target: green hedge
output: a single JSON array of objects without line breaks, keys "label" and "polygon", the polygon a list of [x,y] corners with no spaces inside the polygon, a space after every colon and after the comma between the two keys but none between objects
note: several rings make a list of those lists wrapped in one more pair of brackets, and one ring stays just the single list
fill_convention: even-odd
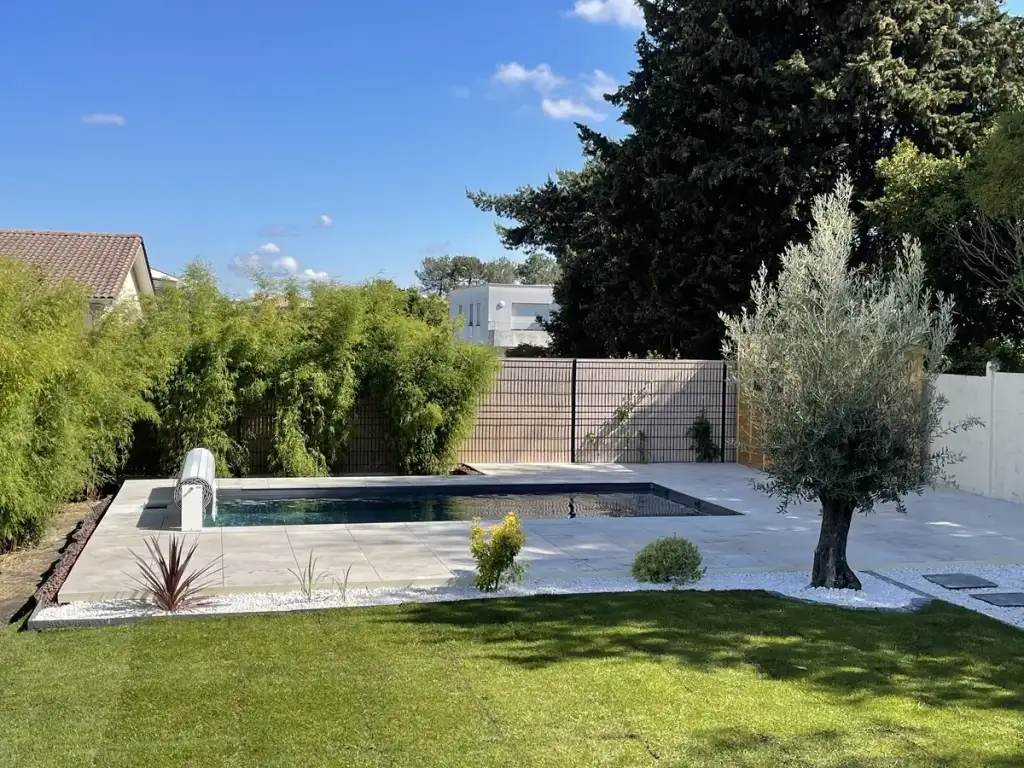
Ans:
[{"label": "green hedge", "polygon": [[445,303],[379,280],[362,286],[317,283],[309,287],[256,277],[254,295],[241,301],[222,293],[208,267],[190,266],[182,283],[158,297],[143,297],[142,312],[128,308],[106,313],[92,328],[87,327],[85,289],[66,283],[54,286],[20,262],[0,261],[0,550],[37,534],[62,502],[94,487],[122,468],[136,423],[150,422],[156,457],[152,471],[173,476],[188,449],[202,445],[215,453],[221,475],[249,475],[252,466],[236,430],[242,414],[265,413],[272,419],[271,469],[279,476],[317,476],[333,472],[344,462],[356,395],[371,399],[387,417],[390,447],[404,473],[441,473],[450,469],[473,422],[476,399],[488,389],[500,361],[493,350],[457,341]]},{"label": "green hedge", "polygon": [[145,322],[155,335],[173,328],[181,346],[173,373],[152,399],[158,414],[157,432],[164,471],[174,471],[189,448],[202,444],[212,449],[224,474],[249,475],[253,469],[244,447],[235,440],[240,415],[263,412],[274,420],[270,467],[279,476],[319,476],[339,470],[346,456],[351,418],[358,394],[372,401],[389,419],[388,437],[401,471],[409,473],[443,473],[454,465],[459,446],[471,428],[478,397],[488,390],[500,360],[495,351],[457,341],[445,303],[399,288],[387,280],[357,286],[315,282],[306,292],[296,283],[257,278],[254,296],[236,302],[219,292],[209,271],[197,265],[188,270],[181,287],[150,303]]},{"label": "green hedge", "polygon": [[40,533],[60,503],[98,486],[123,460],[136,419],[156,416],[145,397],[159,365],[140,343],[141,331],[131,310],[111,312],[90,329],[87,320],[87,291],[69,282],[52,285],[43,274],[20,262],[0,257],[0,552]]}]

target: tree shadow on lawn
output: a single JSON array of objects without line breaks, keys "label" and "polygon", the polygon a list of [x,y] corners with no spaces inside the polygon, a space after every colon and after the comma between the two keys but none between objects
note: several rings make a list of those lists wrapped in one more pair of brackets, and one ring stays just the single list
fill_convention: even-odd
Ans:
[{"label": "tree shadow on lawn", "polygon": [[669,657],[685,665],[708,670],[749,664],[770,679],[797,681],[849,697],[906,696],[928,705],[964,704],[975,707],[1024,708],[1024,661],[1021,631],[973,612],[936,600],[915,613],[856,610],[810,604],[762,592],[707,592],[681,591],[533,597],[414,605],[382,615],[377,621],[410,622],[423,626],[423,641],[445,643],[455,639],[477,645],[482,656],[529,668],[587,659]]},{"label": "tree shadow on lawn", "polygon": [[997,755],[987,752],[958,751],[954,756],[933,751],[927,742],[929,735],[927,731],[899,725],[880,723],[870,728],[874,735],[888,737],[891,748],[902,742],[904,747],[898,754],[850,755],[844,745],[844,733],[834,730],[821,730],[790,737],[783,737],[743,728],[720,728],[702,732],[685,748],[688,759],[698,764],[727,764],[732,768],[765,765],[765,751],[780,760],[780,765],[788,765],[794,756],[813,756],[813,763],[799,763],[827,768],[891,768],[898,765],[902,768],[958,768],[965,765],[983,765],[987,768],[1019,768],[1022,759],[1016,755]]}]

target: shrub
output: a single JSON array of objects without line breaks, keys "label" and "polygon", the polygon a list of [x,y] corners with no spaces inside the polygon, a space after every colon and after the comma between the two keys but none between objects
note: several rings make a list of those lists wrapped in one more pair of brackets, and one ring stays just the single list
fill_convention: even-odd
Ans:
[{"label": "shrub", "polygon": [[475,520],[471,530],[471,552],[477,563],[476,587],[482,591],[494,591],[504,584],[521,580],[524,573],[523,566],[514,560],[525,543],[525,534],[516,515],[510,512],[502,522],[491,528],[489,541],[485,529]]},{"label": "shrub", "polygon": [[444,303],[400,289],[386,280],[359,286],[315,282],[307,291],[296,283],[255,276],[256,292],[248,300],[232,300],[220,292],[210,270],[198,264],[188,269],[181,286],[152,301],[146,330],[155,337],[167,336],[166,328],[175,328],[175,360],[166,382],[155,390],[153,401],[158,413],[157,428],[164,472],[175,473],[186,451],[199,444],[210,448],[225,473],[247,475],[254,471],[245,447],[255,436],[240,433],[240,423],[269,422],[269,471],[280,476],[318,476],[344,470],[357,394],[385,415],[384,436],[403,473],[444,473],[454,464],[461,443],[471,427],[477,400],[489,387],[498,363],[497,352],[457,340]]},{"label": "shrub", "polygon": [[721,457],[720,449],[713,437],[713,427],[703,408],[687,431],[687,436],[691,439],[697,460],[701,462],[712,462],[719,461]]},{"label": "shrub", "polygon": [[697,581],[704,576],[705,570],[702,566],[702,558],[695,544],[684,538],[673,535],[661,538],[644,546],[637,555],[632,566],[632,574],[637,581],[655,583],[670,583],[681,585]]},{"label": "shrub", "polygon": [[18,261],[0,258],[0,552],[40,535],[62,502],[97,488],[122,462],[136,419],[152,417],[152,410],[141,395],[151,384],[153,357],[140,344],[132,313],[122,310],[105,313],[90,328],[86,314],[88,292],[69,280],[55,284],[42,273]]}]

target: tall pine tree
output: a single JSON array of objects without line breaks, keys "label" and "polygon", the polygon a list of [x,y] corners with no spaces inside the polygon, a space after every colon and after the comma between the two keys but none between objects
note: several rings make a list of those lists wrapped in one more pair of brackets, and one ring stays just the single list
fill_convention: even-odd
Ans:
[{"label": "tall pine tree", "polygon": [[[554,295],[562,309],[551,326],[555,349],[562,354],[614,356],[652,352],[698,358],[718,357],[722,330],[718,312],[734,313],[744,301],[752,274],[763,260],[773,272],[785,244],[805,231],[807,213],[814,196],[830,190],[843,172],[851,178],[858,207],[882,195],[875,165],[904,138],[938,158],[968,150],[997,110],[1020,100],[1024,83],[1024,30],[1019,19],[1003,14],[996,0],[809,1],[783,0],[640,0],[647,27],[637,44],[638,64],[629,81],[608,100],[622,109],[622,119],[633,131],[617,141],[578,125],[586,159],[582,172],[563,172],[539,187],[523,187],[511,194],[471,193],[475,205],[516,222],[498,230],[507,247],[545,250],[557,258],[562,273]],[[858,259],[872,260],[874,230],[868,215],[859,243]]]}]

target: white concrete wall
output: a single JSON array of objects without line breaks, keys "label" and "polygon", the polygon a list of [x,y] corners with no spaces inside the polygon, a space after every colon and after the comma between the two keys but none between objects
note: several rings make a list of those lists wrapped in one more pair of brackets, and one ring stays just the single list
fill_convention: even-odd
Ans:
[{"label": "white concrete wall", "polygon": [[937,440],[935,448],[946,447],[963,455],[964,460],[949,467],[948,471],[962,490],[1004,500],[1024,502],[1024,375],[990,371],[986,376],[943,375],[939,378],[938,389],[949,400],[942,414],[943,425],[959,422],[973,416],[981,419],[984,424]]},{"label": "white concrete wall", "polygon": [[451,291],[449,295],[450,317],[462,317],[463,327],[459,338],[476,343],[504,346],[515,346],[520,342],[510,343],[511,339],[520,337],[511,333],[515,331],[528,332],[528,343],[546,345],[551,339],[538,328],[532,310],[529,317],[513,315],[513,305],[527,304],[547,307],[547,313],[537,312],[549,315],[555,307],[551,286],[513,285],[488,284],[472,286]]},{"label": "white concrete wall", "polygon": [[479,343],[485,343],[487,338],[487,323],[477,317],[477,305],[480,305],[480,313],[485,316],[488,302],[488,285],[477,285],[454,290],[449,295],[450,317],[455,318],[461,315],[463,327],[458,336],[464,340]]}]

